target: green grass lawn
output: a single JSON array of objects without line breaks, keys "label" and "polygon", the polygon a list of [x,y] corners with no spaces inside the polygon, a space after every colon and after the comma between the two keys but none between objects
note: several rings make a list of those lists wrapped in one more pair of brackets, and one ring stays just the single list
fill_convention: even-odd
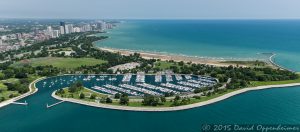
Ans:
[{"label": "green grass lawn", "polygon": [[94,65],[106,63],[107,61],[102,60],[98,59],[90,58],[75,58],[51,57],[45,57],[41,58],[35,58],[27,60],[23,60],[15,63],[11,65],[14,66],[19,67],[28,64],[34,66],[40,66],[51,65],[55,67],[62,68],[75,68],[79,67],[83,65],[89,66],[93,66]]},{"label": "green grass lawn", "polygon": [[242,65],[250,67],[271,67],[271,65],[265,62],[261,61],[223,61],[225,62],[220,62],[226,64],[238,65]]},{"label": "green grass lawn", "polygon": [[[78,99],[86,101],[90,101],[95,102],[95,99],[91,99],[88,97],[92,94],[96,94],[96,97],[100,98],[104,97],[103,98],[109,97],[107,95],[101,94],[102,93],[92,91],[86,88],[84,88],[84,89],[74,93],[70,93],[68,90],[68,88],[65,88],[63,89],[65,93],[63,95],[59,94],[57,95],[64,98],[72,98],[71,94],[72,94],[74,99]],[[85,98],[84,99],[80,99],[79,94],[80,96],[80,92],[81,93],[85,94]]]},{"label": "green grass lawn", "polygon": [[253,87],[257,86],[272,85],[278,85],[285,84],[296,83],[300,83],[300,78],[299,78],[295,80],[278,81],[253,81],[249,83],[251,83],[250,86]]}]

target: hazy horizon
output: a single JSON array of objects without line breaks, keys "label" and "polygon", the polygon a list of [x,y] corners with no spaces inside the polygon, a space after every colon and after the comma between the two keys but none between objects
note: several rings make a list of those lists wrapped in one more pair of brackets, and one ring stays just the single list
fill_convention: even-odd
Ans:
[{"label": "hazy horizon", "polygon": [[191,0],[179,1],[163,0],[165,1],[157,0],[125,0],[121,1],[115,0],[75,0],[71,1],[67,0],[53,0],[49,1],[33,0],[25,0],[21,1],[17,0],[1,0],[0,18],[25,18],[48,19],[300,19],[300,1],[296,0],[217,0]]}]

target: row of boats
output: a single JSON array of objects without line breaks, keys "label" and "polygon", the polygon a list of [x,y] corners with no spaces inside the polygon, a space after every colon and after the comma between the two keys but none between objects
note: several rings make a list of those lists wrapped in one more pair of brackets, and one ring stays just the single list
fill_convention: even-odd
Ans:
[{"label": "row of boats", "polygon": [[[197,88],[212,86],[217,84],[217,80],[211,77],[201,76],[196,77],[189,75],[171,74],[167,74],[159,73],[155,75],[155,83],[153,84],[145,83],[145,73],[141,72],[137,74],[135,81],[138,83],[131,83],[131,85],[123,83],[105,83],[105,85],[101,84],[96,84],[94,83],[92,88],[103,93],[108,93],[106,94],[114,95],[118,93],[126,93],[132,96],[143,96],[149,94],[149,95],[162,96],[166,93],[170,93],[179,94],[183,92],[193,92]],[[66,84],[71,84],[79,80],[88,81],[93,79],[99,81],[108,80],[113,81],[117,80],[116,76],[110,76],[106,75],[100,76],[91,75],[87,76],[75,76],[61,77],[53,78],[52,80],[43,82],[43,87],[47,86],[48,87],[52,87],[59,83],[62,85],[66,86]],[[122,82],[131,82],[133,74],[125,74],[123,77]],[[162,77],[164,74],[166,78],[166,82],[162,83]]]},{"label": "row of boats", "polygon": [[170,83],[164,83],[160,84],[161,86],[170,88],[185,92],[191,92],[195,89],[189,87],[178,85]]},{"label": "row of boats", "polygon": [[180,94],[180,92],[166,88],[161,87],[149,84],[145,83],[140,83],[142,84],[136,84],[141,87],[155,90],[165,93],[169,93]]},{"label": "row of boats", "polygon": [[145,73],[143,72],[138,72],[136,78],[136,82],[140,83],[144,83],[145,81]]},{"label": "row of boats", "polygon": [[160,93],[153,91],[143,88],[138,87],[131,85],[125,84],[121,84],[118,86],[125,88],[137,91],[145,94],[159,96],[164,96],[162,95],[164,94]]}]

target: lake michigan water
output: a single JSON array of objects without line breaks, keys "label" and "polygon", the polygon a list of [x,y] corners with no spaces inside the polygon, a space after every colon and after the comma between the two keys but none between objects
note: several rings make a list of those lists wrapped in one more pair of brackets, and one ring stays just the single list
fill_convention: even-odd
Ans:
[{"label": "lake michigan water", "polygon": [[175,54],[193,56],[221,59],[248,59],[252,60],[259,59],[263,59],[267,58],[259,53],[277,53],[275,60],[278,64],[295,71],[300,71],[300,59],[298,58],[300,54],[300,20],[136,20],[134,21],[126,21],[120,24],[115,29],[111,30],[106,34],[111,37],[104,41],[97,42],[97,46],[124,49],[143,51],[158,52],[169,54]]},{"label": "lake michigan water", "polygon": [[[218,123],[225,124],[246,124],[250,123],[261,124],[271,124],[275,123],[288,124],[300,124],[300,87],[282,88],[248,92],[214,104],[188,110],[172,112],[135,112],[111,110],[84,106],[70,103],[63,103],[50,109],[45,108],[47,103],[51,104],[58,101],[50,96],[53,91],[59,87],[42,87],[40,83],[36,85],[40,90],[35,94],[22,100],[26,100],[29,104],[28,106],[10,105],[6,107],[0,108],[0,124],[1,132],[52,132],[56,131],[93,132],[170,132],[200,132],[202,124]],[[110,32],[111,38],[102,43],[98,43],[98,45],[104,45],[108,47],[163,52],[178,54],[224,58],[261,58],[257,53],[262,52],[276,52],[278,55],[276,59],[277,62],[289,68],[300,71],[298,59],[297,61],[300,39],[300,21],[253,21],[206,21],[133,21],[127,22]],[[172,30],[172,32],[165,30],[167,29]],[[147,35],[150,39],[145,39]],[[116,37],[126,35],[120,38]],[[148,31],[141,31],[144,29]]]}]

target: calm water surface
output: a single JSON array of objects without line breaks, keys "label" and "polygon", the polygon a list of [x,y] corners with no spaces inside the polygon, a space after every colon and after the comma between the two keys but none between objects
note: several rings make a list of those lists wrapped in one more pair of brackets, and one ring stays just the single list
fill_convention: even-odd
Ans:
[{"label": "calm water surface", "polygon": [[121,132],[164,132],[168,131],[173,132],[199,132],[201,128],[201,124],[212,123],[281,123],[296,124],[300,122],[300,87],[282,88],[258,91],[254,91],[235,96],[229,99],[210,105],[198,108],[188,110],[172,112],[135,112],[111,110],[84,106],[65,102],[50,109],[45,108],[47,103],[52,104],[50,103],[58,102],[50,96],[53,91],[59,87],[42,87],[42,83],[38,83],[37,86],[40,90],[35,94],[25,99],[29,104],[28,106],[10,105],[0,109],[0,127],[2,132],[22,132],[26,131],[34,132],[73,131],[77,132],[90,131]]}]

